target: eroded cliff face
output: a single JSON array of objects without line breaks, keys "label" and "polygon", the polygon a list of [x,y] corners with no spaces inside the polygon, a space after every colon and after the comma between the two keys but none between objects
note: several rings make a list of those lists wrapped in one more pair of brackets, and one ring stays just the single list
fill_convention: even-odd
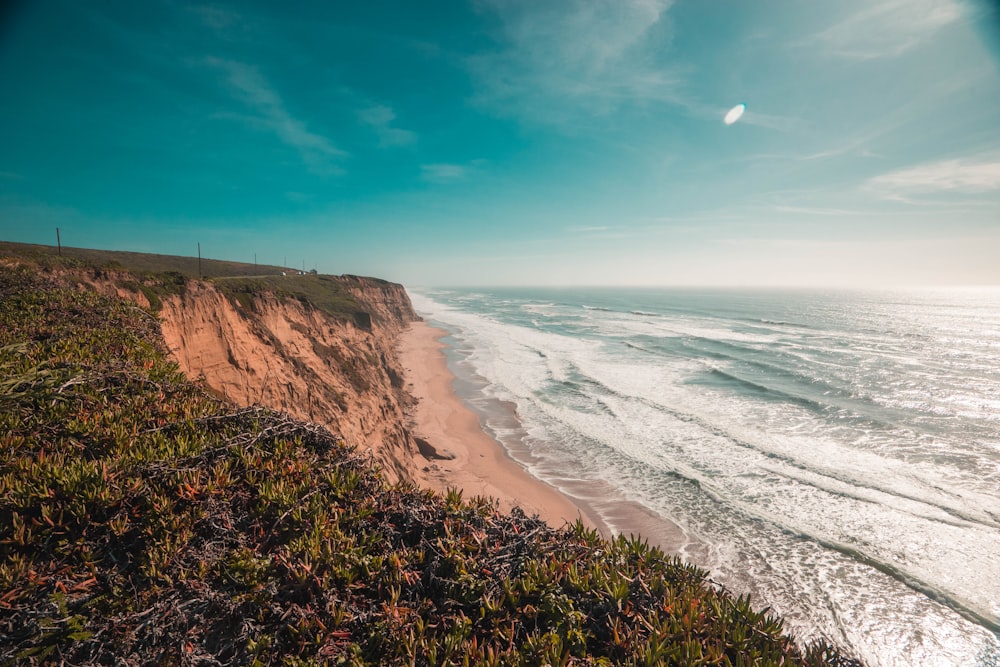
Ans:
[{"label": "eroded cliff face", "polygon": [[364,311],[351,318],[332,317],[301,301],[268,293],[253,295],[250,309],[228,297],[210,283],[191,281],[182,294],[163,298],[161,313],[163,337],[182,370],[192,379],[200,379],[211,389],[239,405],[261,405],[324,425],[348,443],[371,452],[389,481],[406,479],[420,455],[416,444],[406,428],[405,410],[412,399],[403,391],[403,373],[395,354],[396,337],[416,316],[403,287],[374,279],[345,276],[338,279],[362,305]]}]

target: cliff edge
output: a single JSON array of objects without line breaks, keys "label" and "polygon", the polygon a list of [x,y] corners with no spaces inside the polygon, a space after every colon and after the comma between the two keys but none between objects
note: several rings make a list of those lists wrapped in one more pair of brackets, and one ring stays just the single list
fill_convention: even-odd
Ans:
[{"label": "cliff edge", "polygon": [[[197,379],[224,398],[240,405],[262,405],[324,426],[357,447],[370,451],[389,481],[408,480],[418,448],[405,426],[405,410],[412,400],[403,389],[403,372],[394,352],[397,336],[417,316],[402,285],[356,276],[291,276],[268,279],[212,282],[188,281],[181,293],[163,297],[160,313],[163,336],[170,352],[188,378]],[[329,297],[337,297],[336,307],[329,307]]]},{"label": "cliff edge", "polygon": [[268,407],[323,426],[351,445],[370,452],[388,482],[409,480],[437,454],[428,444],[415,441],[407,429],[406,409],[415,401],[403,390],[403,370],[396,356],[396,340],[409,323],[418,319],[403,286],[380,279],[350,275],[334,276],[300,272],[282,267],[149,254],[19,244],[0,241],[1,265],[14,269],[20,267],[79,289],[129,300],[157,314],[165,343],[184,374],[235,405]]}]

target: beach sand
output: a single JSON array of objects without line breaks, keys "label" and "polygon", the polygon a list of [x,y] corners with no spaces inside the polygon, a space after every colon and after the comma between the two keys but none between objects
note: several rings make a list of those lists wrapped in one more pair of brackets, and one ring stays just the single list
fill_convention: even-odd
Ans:
[{"label": "beach sand", "polygon": [[489,496],[497,499],[503,512],[517,505],[528,515],[537,515],[556,529],[581,518],[588,527],[604,528],[554,487],[534,477],[508,455],[505,449],[484,431],[479,418],[456,393],[452,384],[454,377],[448,368],[441,340],[448,333],[423,322],[414,322],[401,336],[398,349],[399,358],[406,374],[406,389],[418,401],[410,414],[412,432],[418,440],[425,463],[412,473],[417,483],[442,493],[449,488],[461,488],[466,499],[476,496]]}]

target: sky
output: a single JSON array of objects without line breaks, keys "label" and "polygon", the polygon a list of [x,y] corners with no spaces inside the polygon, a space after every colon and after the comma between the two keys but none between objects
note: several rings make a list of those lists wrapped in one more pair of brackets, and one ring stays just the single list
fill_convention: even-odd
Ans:
[{"label": "sky", "polygon": [[[1000,284],[1000,15],[994,2],[970,0],[754,0],[526,0],[200,3],[169,0],[35,0],[0,9],[0,240],[55,245],[58,226],[63,245],[187,255],[246,261],[383,277],[409,286],[536,285],[890,286]],[[722,122],[727,111],[742,102],[747,112],[732,126]]]}]

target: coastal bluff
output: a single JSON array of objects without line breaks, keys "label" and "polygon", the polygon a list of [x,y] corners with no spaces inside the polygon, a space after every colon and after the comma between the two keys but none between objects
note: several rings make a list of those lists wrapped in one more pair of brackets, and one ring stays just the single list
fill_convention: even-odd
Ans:
[{"label": "coastal bluff", "polygon": [[[281,279],[274,279],[254,289],[228,291],[226,282],[188,281],[181,293],[162,296],[159,314],[163,338],[170,353],[187,377],[197,380],[226,400],[242,406],[257,405],[285,412],[293,417],[322,425],[356,447],[370,452],[388,481],[411,480],[408,471],[415,469],[414,458],[423,456],[406,426],[406,409],[413,401],[403,388],[403,373],[394,350],[397,338],[410,322],[418,319],[403,286],[374,278],[351,276],[289,276],[286,281],[310,281],[343,297],[352,307],[349,312],[331,312],[291,293],[283,293]],[[107,288],[121,289],[121,282],[112,278]],[[122,294],[142,301],[142,291]]]},{"label": "coastal bluff", "polygon": [[144,253],[33,245],[0,241],[0,263],[9,268],[20,266],[71,287],[131,302],[155,315],[166,350],[184,375],[230,403],[244,407],[256,406],[284,412],[293,418],[321,425],[350,445],[371,455],[387,482],[421,482],[418,472],[438,457],[434,446],[412,435],[409,415],[416,401],[404,388],[404,373],[396,349],[400,336],[412,322],[420,321],[403,286],[383,279],[353,275],[325,275],[277,266]]}]

